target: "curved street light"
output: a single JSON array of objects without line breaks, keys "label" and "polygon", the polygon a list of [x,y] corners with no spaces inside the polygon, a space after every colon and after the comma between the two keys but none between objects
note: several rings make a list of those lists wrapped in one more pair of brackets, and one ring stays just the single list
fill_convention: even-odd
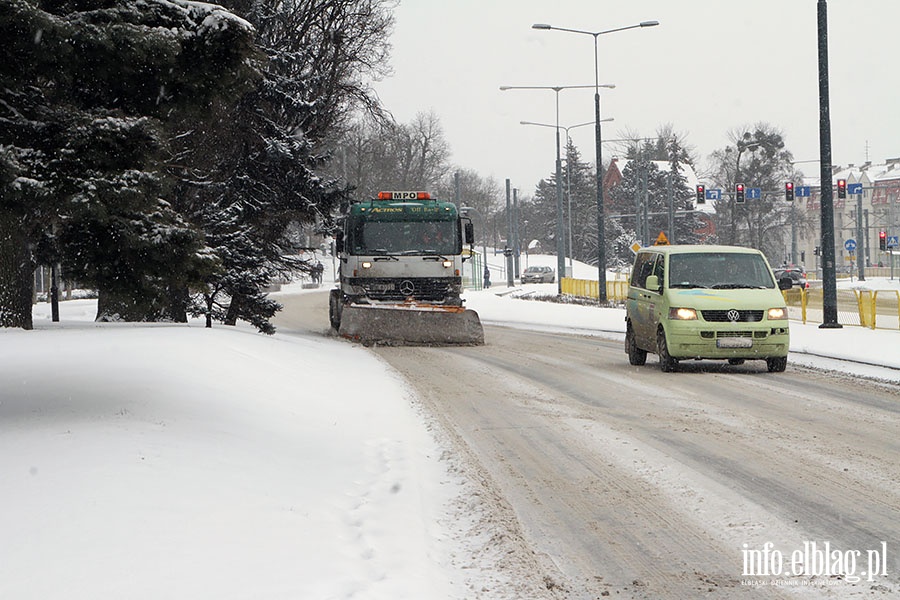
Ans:
[{"label": "curved street light", "polygon": [[[571,168],[567,163],[566,180],[566,194],[568,205],[567,223],[568,229],[569,253],[569,267],[573,269],[574,243],[572,229],[572,204],[570,178]],[[560,127],[565,131],[567,142],[567,150],[571,140],[568,130],[594,124],[594,121],[564,127]],[[528,121],[520,121],[520,125],[526,125],[555,128],[555,125]],[[609,122],[615,119],[611,117],[600,120],[603,122]]]},{"label": "curved street light", "polygon": [[601,303],[607,302],[606,274],[605,237],[604,230],[605,224],[603,203],[602,172],[601,128],[600,121],[599,69],[597,43],[598,37],[605,34],[637,28],[653,27],[659,25],[659,21],[643,21],[634,25],[599,31],[590,31],[557,27],[542,23],[533,24],[531,28],[541,30],[555,30],[593,36],[594,42],[595,82],[595,143],[597,180],[598,240],[598,298]]},{"label": "curved street light", "polygon": [[556,147],[557,211],[557,282],[558,294],[562,295],[562,276],[565,272],[565,232],[563,224],[563,209],[561,179],[561,167],[559,125],[559,92],[565,89],[578,89],[606,87],[611,89],[615,88],[615,84],[600,84],[595,82],[595,86],[585,85],[563,86],[500,86],[500,91],[517,90],[553,90],[556,94]]}]

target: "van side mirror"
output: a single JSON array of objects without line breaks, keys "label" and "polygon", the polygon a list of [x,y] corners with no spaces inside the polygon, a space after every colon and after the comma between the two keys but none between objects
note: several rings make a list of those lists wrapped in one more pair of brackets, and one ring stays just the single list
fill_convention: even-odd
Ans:
[{"label": "van side mirror", "polygon": [[660,284],[658,276],[654,275],[649,275],[646,279],[645,288],[652,291],[659,292],[660,290]]},{"label": "van side mirror", "polygon": [[778,282],[778,286],[779,290],[790,290],[793,286],[793,281],[790,277],[786,276],[781,278]]}]

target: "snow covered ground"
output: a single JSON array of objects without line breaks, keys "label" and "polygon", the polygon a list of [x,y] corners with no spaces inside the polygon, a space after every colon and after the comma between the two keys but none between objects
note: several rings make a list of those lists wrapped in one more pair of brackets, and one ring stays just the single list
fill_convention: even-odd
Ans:
[{"label": "snow covered ground", "polygon": [[[505,573],[475,533],[478,508],[441,438],[403,381],[366,349],[322,336],[278,334],[269,338],[244,328],[161,325],[94,324],[95,300],[62,302],[62,323],[50,323],[47,304],[35,307],[35,332],[0,329],[0,598],[16,600],[55,598],[217,598],[367,598],[509,598],[515,573]],[[900,383],[900,332],[849,327],[830,331],[793,323],[790,363],[863,374]],[[542,286],[507,288],[496,284],[491,290],[468,294],[468,305],[479,311],[484,322],[622,338],[624,311],[514,299]],[[303,293],[296,284],[285,292]]]}]

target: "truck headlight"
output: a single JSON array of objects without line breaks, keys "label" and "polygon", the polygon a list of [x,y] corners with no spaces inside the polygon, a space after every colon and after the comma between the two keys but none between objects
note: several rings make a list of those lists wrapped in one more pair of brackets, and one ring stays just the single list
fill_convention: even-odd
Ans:
[{"label": "truck headlight", "polygon": [[442,264],[444,268],[451,268],[453,265],[452,261],[448,260],[444,260]]},{"label": "truck headlight", "polygon": [[363,262],[362,261],[361,266],[364,269],[368,269],[372,267],[372,263],[370,262]]},{"label": "truck headlight", "polygon": [[783,320],[788,318],[787,311],[785,307],[780,307],[776,308],[769,308],[767,315],[768,320]]},{"label": "truck headlight", "polygon": [[697,320],[697,314],[695,309],[691,308],[683,308],[685,307],[677,308],[669,308],[669,320]]}]

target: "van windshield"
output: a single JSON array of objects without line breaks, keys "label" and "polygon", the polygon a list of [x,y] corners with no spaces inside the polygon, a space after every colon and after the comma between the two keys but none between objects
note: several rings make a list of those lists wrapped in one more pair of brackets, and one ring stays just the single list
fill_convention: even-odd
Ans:
[{"label": "van windshield", "polygon": [[753,253],[712,253],[672,254],[669,258],[669,288],[699,288],[722,289],[755,288],[772,289],[776,287],[774,279],[768,266],[761,255]]}]

